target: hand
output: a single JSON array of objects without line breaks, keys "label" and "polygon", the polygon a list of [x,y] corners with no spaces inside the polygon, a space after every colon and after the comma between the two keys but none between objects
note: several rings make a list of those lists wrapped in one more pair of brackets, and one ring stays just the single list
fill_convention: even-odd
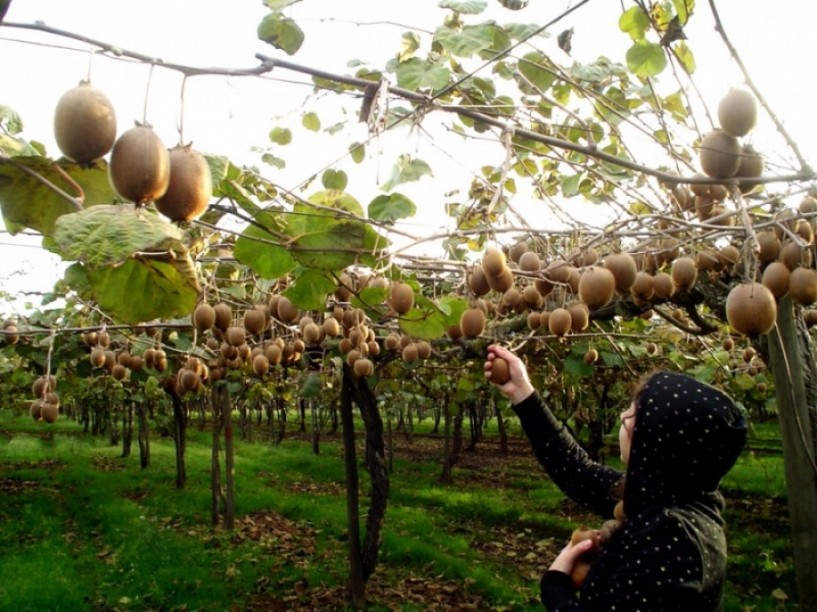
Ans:
[{"label": "hand", "polygon": [[495,358],[502,358],[508,363],[509,369],[509,379],[506,383],[499,385],[499,389],[510,398],[513,404],[518,404],[531,395],[534,391],[524,364],[514,353],[498,345],[489,345],[487,359],[484,365],[486,378],[490,380],[491,374],[492,363]]},{"label": "hand", "polygon": [[550,566],[549,570],[562,572],[570,576],[579,561],[579,557],[584,553],[592,549],[597,544],[591,539],[586,539],[574,544],[568,542]]}]

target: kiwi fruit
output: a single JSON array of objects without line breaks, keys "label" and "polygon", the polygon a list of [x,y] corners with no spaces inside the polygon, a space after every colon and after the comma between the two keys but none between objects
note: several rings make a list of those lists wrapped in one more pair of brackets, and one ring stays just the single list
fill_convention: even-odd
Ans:
[{"label": "kiwi fruit", "polygon": [[534,285],[527,285],[522,291],[521,296],[525,306],[529,308],[537,308],[541,306],[542,298]]},{"label": "kiwi fruit", "polygon": [[589,310],[586,304],[580,301],[569,304],[566,309],[571,317],[571,330],[575,332],[582,331],[588,327],[589,323]]},{"label": "kiwi fruit", "polygon": [[528,272],[537,272],[541,267],[541,262],[537,253],[532,251],[525,251],[520,257],[518,261],[519,269]]},{"label": "kiwi fruit", "polygon": [[232,323],[232,310],[228,304],[222,302],[217,304],[213,307],[215,314],[215,319],[214,326],[222,332],[226,331]]},{"label": "kiwi fruit", "polygon": [[785,264],[791,270],[803,266],[810,266],[812,258],[811,251],[792,240],[788,240],[782,245],[778,260]]},{"label": "kiwi fruit", "polygon": [[40,376],[33,382],[31,391],[34,397],[41,398],[46,394],[52,392],[56,389],[56,378],[52,375],[46,379],[46,376]]},{"label": "kiwi fruit", "polygon": [[486,278],[491,289],[500,293],[504,293],[513,287],[514,279],[513,274],[510,269],[510,268],[505,267],[498,276],[492,276],[488,275]]},{"label": "kiwi fruit", "polygon": [[475,264],[468,279],[468,283],[471,290],[476,296],[482,296],[487,294],[491,289],[484,271],[480,264]]},{"label": "kiwi fruit", "polygon": [[635,297],[642,300],[648,300],[654,296],[654,289],[653,276],[648,273],[640,270],[636,275],[635,281],[630,289],[631,294]]},{"label": "kiwi fruit", "polygon": [[[764,169],[764,158],[749,145],[742,147],[740,164],[734,178],[739,178],[743,179],[760,177]],[[739,186],[741,193],[747,194],[753,190],[760,183],[752,181],[742,181]]]},{"label": "kiwi fruit", "polygon": [[791,272],[787,266],[781,262],[776,261],[769,264],[764,270],[761,279],[762,284],[767,287],[776,299],[780,299],[785,296],[789,289],[789,284]]},{"label": "kiwi fruit", "polygon": [[535,311],[532,311],[528,313],[526,320],[529,329],[534,330],[541,328],[541,316],[539,312]]},{"label": "kiwi fruit", "polygon": [[213,307],[206,303],[200,303],[195,309],[192,316],[192,323],[197,330],[202,332],[212,329],[216,321],[216,313]]},{"label": "kiwi fruit", "polygon": [[315,323],[308,323],[303,330],[303,339],[306,345],[314,345],[319,343],[321,338],[321,328]]},{"label": "kiwi fruit", "polygon": [[251,335],[257,335],[262,333],[266,329],[267,321],[265,313],[260,308],[252,308],[244,312],[243,324],[246,331]]},{"label": "kiwi fruit", "polygon": [[389,304],[394,312],[399,315],[403,315],[409,312],[412,308],[414,304],[414,291],[410,285],[400,282],[396,282],[391,287],[389,295]]},{"label": "kiwi fruit", "polygon": [[351,286],[352,288],[352,279],[347,272],[342,272],[338,278],[338,285],[334,292],[335,297],[341,302],[348,302],[352,295]]},{"label": "kiwi fruit", "polygon": [[700,145],[699,160],[703,172],[710,177],[723,179],[734,177],[739,167],[741,159],[741,147],[736,138],[717,128],[703,137]]},{"label": "kiwi fruit", "polygon": [[726,300],[726,314],[728,323],[736,331],[749,336],[767,333],[772,329],[776,321],[777,313],[777,308],[774,296],[763,284],[755,282],[747,282],[738,284],[730,290]]},{"label": "kiwi fruit", "polygon": [[653,287],[654,295],[660,299],[667,300],[671,298],[675,290],[674,282],[670,274],[663,272],[656,272],[653,276]]},{"label": "kiwi fruit", "polygon": [[555,283],[569,283],[572,266],[563,259],[556,258],[546,266],[545,271],[549,279]]},{"label": "kiwi fruit", "polygon": [[578,293],[581,300],[592,310],[603,307],[610,303],[616,292],[616,279],[612,271],[607,268],[599,266],[591,266],[581,274],[578,287]]},{"label": "kiwi fruit", "polygon": [[41,406],[40,417],[44,422],[48,423],[52,423],[56,421],[58,417],[59,411],[59,406],[55,404],[48,402],[42,402]]},{"label": "kiwi fruit", "polygon": [[117,139],[111,152],[109,167],[109,175],[113,188],[123,198],[139,206],[156,200],[166,193],[170,180],[170,160],[168,151],[157,134],[149,126],[137,126],[128,130]]},{"label": "kiwi fruit", "polygon": [[330,337],[338,337],[341,333],[340,324],[336,318],[332,317],[329,317],[324,320],[323,324],[323,328],[326,335]]},{"label": "kiwi fruit", "polygon": [[265,375],[269,370],[270,365],[270,361],[266,354],[259,354],[254,357],[252,361],[252,367],[253,371],[256,375],[261,376]]},{"label": "kiwi fruit", "polygon": [[361,377],[367,377],[371,375],[374,371],[374,364],[370,359],[366,358],[358,358],[354,363],[352,367],[356,376]]},{"label": "kiwi fruit", "polygon": [[106,359],[105,356],[105,350],[99,347],[97,347],[91,350],[90,358],[91,364],[95,367],[99,368],[104,367]]},{"label": "kiwi fruit", "polygon": [[507,383],[510,379],[510,370],[508,362],[504,358],[496,357],[491,361],[490,378],[490,382],[499,385]]},{"label": "kiwi fruit", "polygon": [[801,201],[798,206],[799,211],[804,214],[817,213],[817,198],[810,195],[806,195]]},{"label": "kiwi fruit", "polygon": [[583,358],[584,363],[588,364],[593,364],[598,360],[599,356],[598,350],[594,348],[590,348],[584,353]]},{"label": "kiwi fruit", "polygon": [[817,270],[800,267],[792,271],[789,280],[788,292],[794,302],[804,306],[812,304],[817,300]]},{"label": "kiwi fruit", "polygon": [[235,347],[238,347],[244,344],[246,340],[246,331],[244,327],[232,326],[225,331],[225,338],[228,344]]},{"label": "kiwi fruit", "polygon": [[181,222],[195,219],[206,211],[212,192],[212,179],[208,163],[203,155],[189,146],[176,146],[169,151],[170,177],[166,192],[155,200],[156,209],[166,217],[173,221]]},{"label": "kiwi fruit", "polygon": [[645,350],[648,355],[655,355],[658,349],[657,344],[653,342],[647,342],[645,345]]},{"label": "kiwi fruit", "polygon": [[572,328],[572,316],[568,310],[560,307],[550,312],[548,319],[548,329],[550,333],[559,336],[565,335]]},{"label": "kiwi fruit", "polygon": [[391,332],[385,337],[384,342],[384,347],[388,350],[393,351],[397,350],[401,348],[400,343],[400,337],[396,332]]},{"label": "kiwi fruit", "polygon": [[124,380],[127,374],[127,369],[123,364],[116,363],[111,367],[110,372],[113,378],[117,380]]},{"label": "kiwi fruit", "polygon": [[680,257],[673,261],[671,269],[671,278],[674,285],[679,291],[688,291],[693,287],[697,279],[697,269],[696,262],[689,256]]},{"label": "kiwi fruit", "polygon": [[766,264],[775,261],[779,256],[781,248],[781,243],[777,236],[773,230],[763,230],[756,233],[756,237],[759,249],[758,259],[761,263]]},{"label": "kiwi fruit", "polygon": [[507,262],[505,254],[500,250],[493,247],[488,247],[482,257],[482,267],[487,277],[497,277],[503,274],[507,268]]},{"label": "kiwi fruit", "polygon": [[418,357],[422,359],[427,359],[431,356],[432,352],[432,348],[430,343],[424,340],[420,340],[417,344]]},{"label": "kiwi fruit", "polygon": [[407,363],[413,363],[418,359],[419,355],[417,345],[413,343],[409,343],[403,348],[402,353],[402,359]]},{"label": "kiwi fruit", "polygon": [[114,108],[106,95],[86,81],[81,81],[78,85],[63,94],[57,104],[54,116],[54,129],[55,139],[60,150],[66,157],[82,165],[88,165],[101,158],[110,151],[116,140],[116,120]]},{"label": "kiwi fruit", "polygon": [[264,353],[268,360],[269,364],[273,365],[277,365],[281,362],[282,356],[282,348],[276,344],[272,343],[267,345]]},{"label": "kiwi fruit", "polygon": [[632,255],[628,253],[615,253],[607,256],[603,261],[603,266],[612,272],[615,278],[616,290],[621,293],[625,293],[629,291],[635,281],[637,270],[636,262]]},{"label": "kiwi fruit", "polygon": [[754,127],[757,120],[757,102],[751,93],[743,89],[733,88],[720,101],[718,107],[718,117],[721,129],[732,137],[738,138],[747,135]]},{"label": "kiwi fruit", "polygon": [[472,307],[464,311],[460,319],[459,327],[465,337],[470,338],[474,338],[483,333],[486,323],[486,316],[482,309]]},{"label": "kiwi fruit", "polygon": [[529,251],[529,245],[527,240],[523,239],[518,241],[509,247],[508,251],[508,255],[513,262],[519,263],[522,256],[525,253]]},{"label": "kiwi fruit", "polygon": [[277,318],[281,321],[288,324],[294,322],[299,316],[299,311],[298,307],[294,305],[288,297],[284,296],[280,296],[277,305]]}]

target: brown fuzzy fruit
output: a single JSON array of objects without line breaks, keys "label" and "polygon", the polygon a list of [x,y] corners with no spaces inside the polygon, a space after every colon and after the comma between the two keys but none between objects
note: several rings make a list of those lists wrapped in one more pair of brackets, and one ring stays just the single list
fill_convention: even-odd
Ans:
[{"label": "brown fuzzy fruit", "polygon": [[206,303],[201,303],[196,308],[192,316],[192,321],[195,328],[199,331],[206,331],[212,329],[216,321],[216,313],[213,307]]},{"label": "brown fuzzy fruit", "polygon": [[497,277],[503,274],[507,267],[506,255],[498,249],[492,247],[488,247],[483,255],[482,262],[482,267],[487,277]]},{"label": "brown fuzzy fruit", "polygon": [[354,363],[353,367],[355,375],[359,377],[367,377],[371,375],[374,370],[374,366],[372,361],[367,358],[358,358]]},{"label": "brown fuzzy fruit", "polygon": [[486,318],[485,313],[480,308],[469,308],[462,313],[459,325],[462,334],[468,338],[473,338],[479,336],[485,330]]},{"label": "brown fuzzy fruit", "polygon": [[410,285],[400,282],[396,282],[391,287],[389,295],[389,303],[394,312],[400,315],[404,315],[410,311],[414,304],[414,291]]},{"label": "brown fuzzy fruit", "polygon": [[94,367],[104,367],[106,359],[104,349],[97,347],[92,350],[90,356],[90,361]]},{"label": "brown fuzzy fruit", "polygon": [[168,151],[151,127],[138,126],[128,130],[116,140],[110,156],[109,175],[113,187],[120,196],[139,205],[143,205],[160,197],[166,192],[170,179],[170,160]]},{"label": "brown fuzzy fruit", "polygon": [[746,90],[733,88],[720,101],[718,107],[718,118],[722,129],[728,134],[736,138],[744,136],[750,132],[756,124],[757,116],[757,103],[753,95]]},{"label": "brown fuzzy fruit", "polygon": [[234,326],[230,326],[225,333],[225,338],[228,344],[235,347],[238,347],[244,344],[246,340],[246,331],[244,327]]},{"label": "brown fuzzy fruit", "polygon": [[693,287],[697,279],[697,267],[695,261],[690,257],[681,257],[672,262],[671,275],[673,283],[679,291],[687,291]]},{"label": "brown fuzzy fruit", "polygon": [[215,318],[214,326],[223,332],[227,330],[232,323],[232,311],[229,305],[225,303],[219,303],[214,306]]},{"label": "brown fuzzy fruit", "polygon": [[40,416],[44,422],[48,423],[52,423],[56,421],[58,417],[59,413],[59,408],[58,404],[47,402],[43,402],[41,406]]},{"label": "brown fuzzy fruit", "polygon": [[418,357],[422,359],[427,359],[431,356],[432,352],[432,348],[429,342],[422,340],[417,343]]},{"label": "brown fuzzy fruit", "polygon": [[329,317],[324,320],[323,325],[324,331],[327,336],[331,337],[335,337],[339,336],[341,332],[340,325],[337,319],[333,317]]},{"label": "brown fuzzy fruit", "polygon": [[729,325],[738,332],[747,335],[764,334],[771,330],[775,323],[777,315],[777,308],[774,296],[764,285],[755,282],[737,284],[728,294],[726,302],[726,314]]},{"label": "brown fuzzy fruit", "polygon": [[603,261],[604,267],[611,271],[615,278],[616,290],[621,293],[628,292],[635,281],[637,270],[636,260],[628,253],[609,254]]},{"label": "brown fuzzy fruit", "polygon": [[779,299],[786,295],[789,290],[789,281],[791,276],[791,272],[785,264],[776,261],[769,264],[763,272],[761,280],[762,284],[767,287],[775,298]]},{"label": "brown fuzzy fruit", "polygon": [[170,177],[168,186],[164,194],[155,201],[156,210],[173,221],[189,221],[201,215],[207,208],[213,190],[210,170],[207,161],[203,155],[188,146],[179,146],[169,150]]},{"label": "brown fuzzy fruit", "polygon": [[252,363],[252,367],[253,371],[256,375],[261,376],[265,375],[268,371],[270,366],[270,361],[266,355],[267,354],[257,354],[253,359]]},{"label": "brown fuzzy fruit", "polygon": [[66,157],[80,164],[89,164],[102,157],[110,151],[116,139],[116,120],[114,108],[107,96],[86,81],[81,81],[79,85],[65,92],[57,103],[54,118],[54,133],[58,147]]},{"label": "brown fuzzy fruit", "polygon": [[606,267],[596,266],[591,266],[584,271],[581,275],[578,288],[578,294],[582,301],[592,310],[606,306],[612,299],[616,291],[616,279],[612,271]]},{"label": "brown fuzzy fruit", "polygon": [[384,347],[388,350],[394,351],[400,348],[400,337],[397,333],[391,332],[385,337],[384,342]]},{"label": "brown fuzzy fruit", "polygon": [[736,138],[721,130],[716,129],[706,135],[700,145],[699,157],[702,170],[709,176],[715,178],[730,178],[735,175],[739,167],[741,159],[741,147]]},{"label": "brown fuzzy fruit", "polygon": [[518,262],[520,270],[530,272],[537,272],[541,267],[541,262],[537,253],[532,251],[525,251],[520,257]]},{"label": "brown fuzzy fruit", "polygon": [[491,290],[485,272],[480,264],[475,264],[470,275],[468,280],[471,291],[477,296],[481,296],[485,295]]},{"label": "brown fuzzy fruit", "polygon": [[299,317],[299,308],[293,304],[290,299],[285,296],[280,296],[280,297],[277,303],[277,318],[284,323],[292,323]]},{"label": "brown fuzzy fruit", "polygon": [[791,270],[803,266],[810,266],[812,257],[811,251],[797,243],[796,241],[791,240],[783,244],[778,259],[783,263]]},{"label": "brown fuzzy fruit", "polygon": [[571,330],[575,332],[582,331],[588,327],[589,323],[589,310],[586,304],[580,302],[574,302],[567,306],[566,310],[567,310],[571,317]]},{"label": "brown fuzzy fruit", "polygon": [[40,376],[32,383],[32,393],[34,397],[41,398],[47,393],[55,391],[56,385],[56,379],[52,374],[50,377]]},{"label": "brown fuzzy fruit", "polygon": [[504,359],[496,356],[491,362],[490,377],[490,382],[499,385],[507,383],[510,379],[509,363]]},{"label": "brown fuzzy fruit", "polygon": [[646,272],[641,271],[636,274],[636,279],[630,290],[632,295],[637,298],[643,300],[649,300],[654,294],[653,276]]},{"label": "brown fuzzy fruit", "polygon": [[655,296],[661,299],[667,300],[673,295],[675,288],[672,278],[669,273],[661,272],[656,272],[653,277],[653,289]]},{"label": "brown fuzzy fruit", "polygon": [[321,328],[315,323],[309,323],[304,327],[303,334],[303,339],[306,345],[314,345],[319,343],[321,339]]},{"label": "brown fuzzy fruit", "polygon": [[[764,158],[749,145],[742,147],[740,164],[734,178],[756,178],[762,175],[764,168]],[[752,191],[759,183],[752,181],[739,184],[741,193],[746,194]]]},{"label": "brown fuzzy fruit", "polygon": [[510,269],[506,267],[502,271],[498,276],[487,276],[486,278],[491,289],[500,293],[504,293],[510,289],[513,285],[514,279],[513,274]]},{"label": "brown fuzzy fruit", "polygon": [[793,301],[801,305],[809,305],[817,301],[817,270],[799,267],[792,271],[790,275],[788,290]]},{"label": "brown fuzzy fruit", "polygon": [[402,357],[404,361],[408,363],[412,363],[416,361],[419,357],[417,345],[413,343],[410,343],[403,348],[402,353]]},{"label": "brown fuzzy fruit", "polygon": [[244,312],[243,324],[246,331],[251,335],[257,335],[261,333],[266,329],[267,319],[264,311],[258,308],[252,308]]},{"label": "brown fuzzy fruit", "polygon": [[764,230],[756,233],[756,236],[759,248],[758,258],[761,263],[767,263],[775,261],[778,257],[780,253],[781,247],[780,241],[773,230]]},{"label": "brown fuzzy fruit", "polygon": [[570,331],[572,323],[572,318],[570,312],[564,308],[555,308],[550,314],[548,318],[548,330],[555,335],[561,336]]}]

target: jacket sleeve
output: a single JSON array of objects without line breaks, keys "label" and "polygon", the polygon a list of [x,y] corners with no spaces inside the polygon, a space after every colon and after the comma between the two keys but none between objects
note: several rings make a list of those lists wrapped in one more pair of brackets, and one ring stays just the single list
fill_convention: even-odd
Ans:
[{"label": "jacket sleeve", "polygon": [[623,477],[623,472],[592,461],[584,450],[547,407],[538,392],[533,394],[513,407],[532,446],[533,452],[552,480],[567,496],[591,510],[603,516],[612,516],[616,500],[611,495],[611,487]]}]

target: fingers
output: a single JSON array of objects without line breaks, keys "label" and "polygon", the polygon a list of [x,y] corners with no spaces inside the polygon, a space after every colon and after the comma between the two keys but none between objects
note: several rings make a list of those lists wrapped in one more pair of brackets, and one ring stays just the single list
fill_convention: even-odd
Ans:
[{"label": "fingers", "polygon": [[553,562],[550,568],[551,570],[560,571],[570,575],[579,558],[582,554],[588,551],[594,546],[594,542],[590,539],[586,539],[574,545],[568,543],[562,550]]}]

